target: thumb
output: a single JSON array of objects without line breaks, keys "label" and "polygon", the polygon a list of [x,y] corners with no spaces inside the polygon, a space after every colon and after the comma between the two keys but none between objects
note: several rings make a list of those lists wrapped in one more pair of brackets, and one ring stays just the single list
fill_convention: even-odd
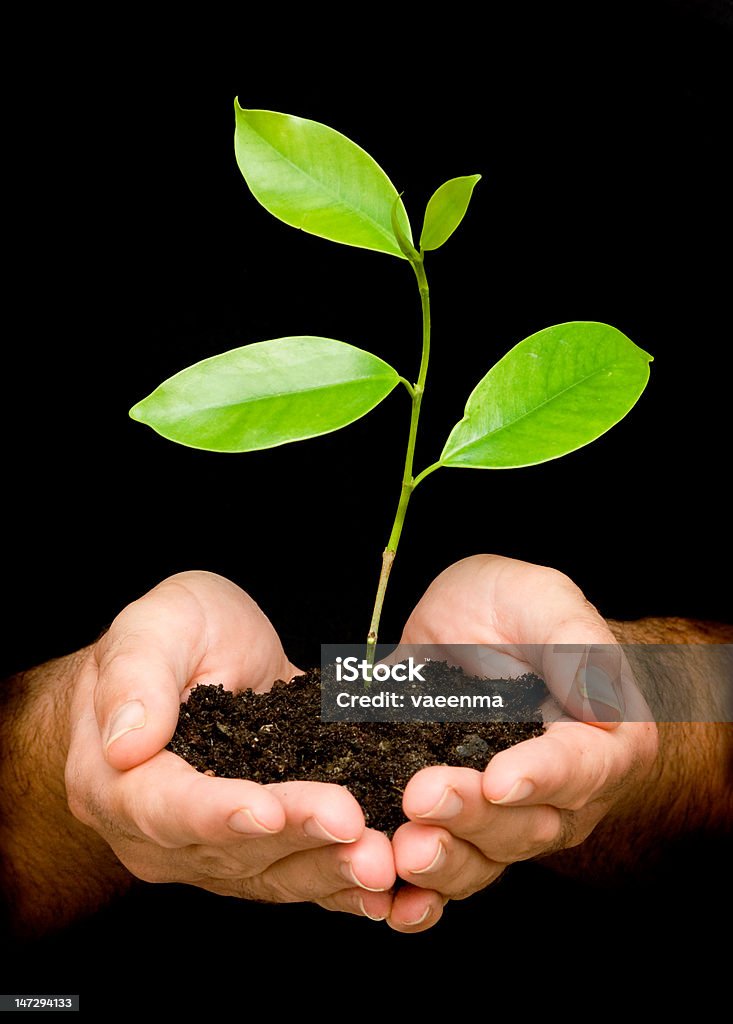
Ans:
[{"label": "thumb", "polygon": [[621,722],[653,722],[654,718],[636,682],[633,671],[624,647],[615,642],[605,642],[599,633],[599,643],[576,644],[570,643],[545,644],[542,649],[542,671],[549,689],[565,713],[577,720],[608,730],[616,729]]},{"label": "thumb", "polygon": [[119,770],[125,770],[143,763],[164,748],[173,736],[179,716],[181,690],[171,665],[162,653],[146,647],[144,656],[129,651],[101,659],[94,695],[94,706],[106,759],[111,766]]}]

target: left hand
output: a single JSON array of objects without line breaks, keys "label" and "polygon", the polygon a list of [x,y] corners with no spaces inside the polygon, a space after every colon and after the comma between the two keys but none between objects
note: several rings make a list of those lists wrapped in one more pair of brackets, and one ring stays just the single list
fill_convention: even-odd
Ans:
[{"label": "left hand", "polygon": [[384,920],[391,905],[390,888],[395,880],[392,850],[386,836],[368,828],[356,799],[342,786],[313,782],[287,782],[262,785],[249,780],[206,777],[165,747],[176,729],[182,695],[199,682],[221,682],[229,689],[267,690],[277,678],[288,680],[299,670],[288,661],[274,628],[249,595],[219,575],[195,571],[170,577],[120,613],[104,636],[89,651],[76,679],[71,716],[71,737],[66,768],[66,792],[71,813],[100,837],[132,875],[145,881],[187,883],[224,895],[273,902],[312,901],[328,909]]},{"label": "left hand", "polygon": [[[397,872],[408,884],[397,892],[388,923],[398,931],[417,932],[436,924],[448,899],[462,899],[492,883],[510,863],[543,855],[580,844],[607,813],[625,814],[650,771],[657,753],[657,730],[639,692],[624,690],[636,721],[621,721],[623,710],[609,716],[617,721],[584,722],[565,719],[551,723],[543,735],[496,754],[483,773],[468,768],[441,766],[423,768],[407,785],[402,806],[408,819],[392,839]],[[403,643],[500,645],[514,657],[520,672],[544,669],[547,686],[570,712],[583,703],[595,710],[614,699],[609,694],[580,692],[573,676],[563,678],[562,658],[543,666],[531,663],[544,649],[532,645],[577,644],[617,644],[607,624],[571,580],[556,570],[497,556],[486,555],[470,557],[448,568],[432,584],[411,615],[402,636]]]}]

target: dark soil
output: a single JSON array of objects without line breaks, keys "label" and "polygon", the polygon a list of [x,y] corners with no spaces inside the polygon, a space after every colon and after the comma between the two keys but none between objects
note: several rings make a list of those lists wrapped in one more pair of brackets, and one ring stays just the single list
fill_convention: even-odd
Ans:
[{"label": "dark soil", "polygon": [[[536,707],[544,685],[536,676],[494,681],[493,690],[504,695],[505,708],[494,713],[498,716],[515,718],[520,711],[533,721],[409,722],[322,722],[320,671],[315,669],[287,684],[278,681],[270,692],[259,694],[249,690],[233,693],[220,686],[197,685],[181,709],[177,730],[168,747],[200,771],[226,778],[244,778],[263,783],[305,779],[345,785],[362,806],[367,825],[391,835],[405,820],[401,798],[407,782],[422,767],[439,764],[457,765],[482,771],[495,752],[542,733],[542,713],[527,710]],[[433,672],[454,673],[461,671],[440,663],[431,663]]]}]

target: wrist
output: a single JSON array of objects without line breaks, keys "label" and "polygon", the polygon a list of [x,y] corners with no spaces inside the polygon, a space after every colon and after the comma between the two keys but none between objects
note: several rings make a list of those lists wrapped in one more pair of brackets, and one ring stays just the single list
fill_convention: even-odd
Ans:
[{"label": "wrist", "polygon": [[638,687],[653,710],[657,723],[626,723],[639,729],[646,725],[658,732],[658,753],[646,770],[632,776],[617,800],[582,846],[553,855],[547,863],[561,871],[581,872],[595,879],[611,879],[629,871],[640,873],[674,850],[678,842],[694,834],[701,850],[710,849],[733,829],[733,792],[729,775],[733,754],[733,724],[725,720],[730,710],[720,708],[720,695],[725,688],[713,683],[731,679],[731,649],[733,626],[679,619],[650,618],[631,622],[608,621],[609,628],[625,647]]},{"label": "wrist", "polygon": [[730,784],[729,769],[733,752],[733,730],[728,703],[733,670],[733,625],[676,618],[646,618],[629,622],[609,621],[609,626],[625,648],[639,688],[651,707],[659,731],[659,755],[640,793],[643,806],[654,814],[658,825],[669,835],[682,835],[693,831],[721,835],[733,825],[733,791]]},{"label": "wrist", "polygon": [[0,733],[0,843],[2,866],[0,882],[11,926],[21,936],[32,936],[66,924],[82,913],[97,909],[112,891],[119,891],[130,884],[130,877],[104,841],[72,815],[68,806],[64,772],[69,747],[71,702],[76,682],[91,652],[91,647],[17,675],[5,682],[3,692],[4,711]]}]

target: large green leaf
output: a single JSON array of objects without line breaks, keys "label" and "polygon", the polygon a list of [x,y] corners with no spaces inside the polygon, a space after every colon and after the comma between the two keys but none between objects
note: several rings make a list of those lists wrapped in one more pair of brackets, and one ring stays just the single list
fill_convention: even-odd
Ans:
[{"label": "large green leaf", "polygon": [[591,322],[575,322],[550,327],[533,335],[516,345],[486,374],[469,397],[463,419],[453,428],[441,456],[441,464],[450,467],[507,468],[531,465],[562,456],[596,439],[626,415],[647,385],[651,357],[612,326]]},{"label": "large green leaf", "polygon": [[152,427],[164,437],[190,447],[223,452],[239,452],[263,449],[332,432],[365,415],[388,395],[400,379],[396,371],[380,358],[346,343],[321,337],[295,336],[255,343],[209,358],[178,372],[130,410],[131,417]]},{"label": "large green leaf", "polygon": [[239,167],[256,199],[273,215],[291,226],[337,242],[380,251],[405,258],[393,233],[391,219],[392,206],[397,199],[397,215],[402,231],[412,241],[411,230],[405,209],[394,186],[381,168],[363,149],[335,130],[318,122],[278,112],[243,109],[236,100],[235,154]]},{"label": "large green leaf", "polygon": [[477,174],[450,179],[438,188],[429,201],[426,210],[420,241],[420,248],[425,251],[437,249],[444,244],[460,224],[467,210],[473,190],[481,175]]}]

